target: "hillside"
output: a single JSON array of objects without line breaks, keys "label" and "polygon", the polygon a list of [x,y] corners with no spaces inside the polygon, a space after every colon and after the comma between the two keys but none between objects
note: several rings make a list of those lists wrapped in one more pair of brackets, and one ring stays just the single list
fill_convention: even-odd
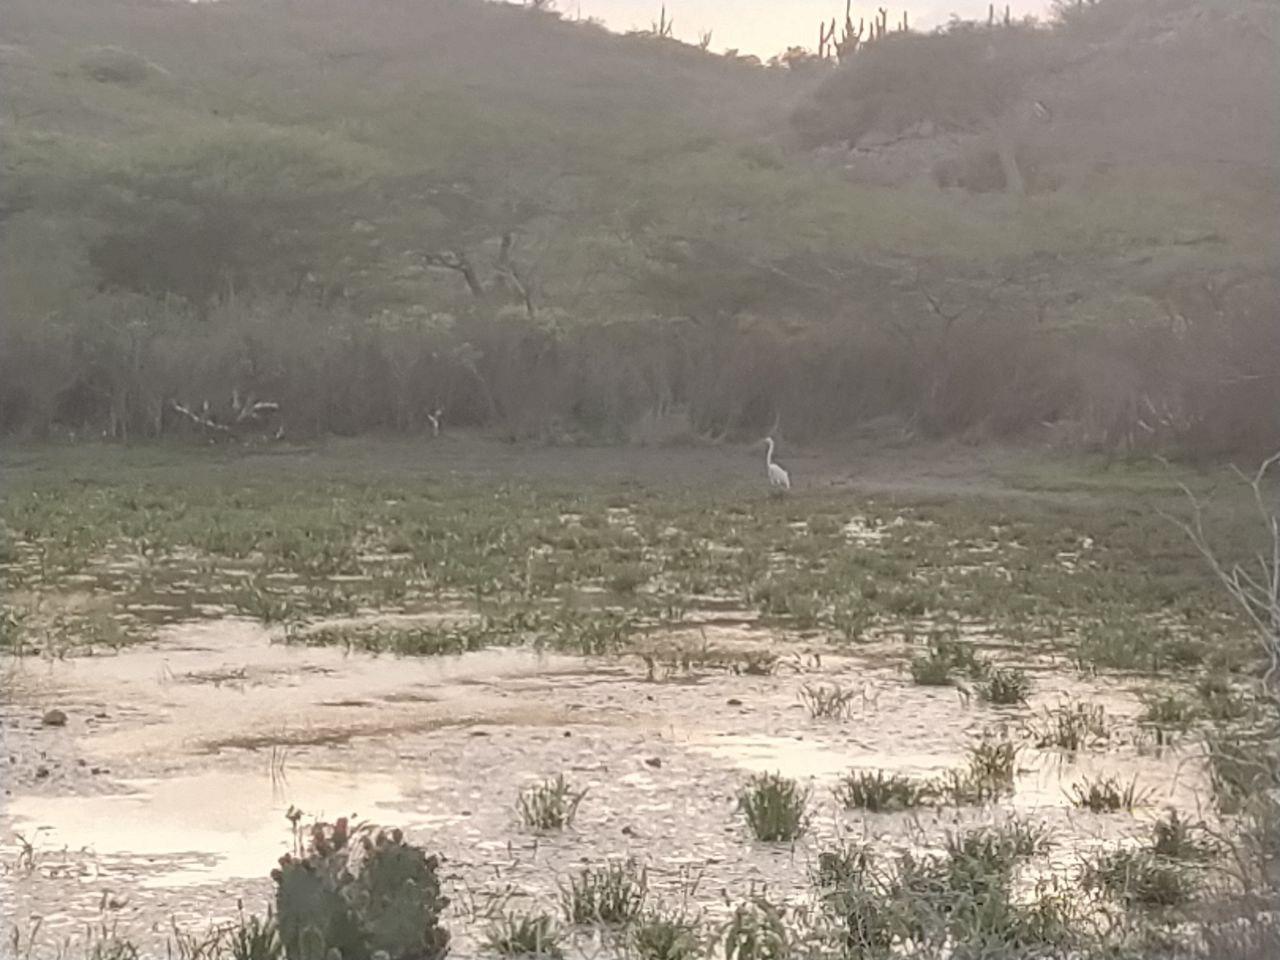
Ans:
[{"label": "hillside", "polygon": [[959,25],[938,35],[888,34],[835,64],[797,57],[770,69],[652,36],[618,36],[544,12],[470,0],[271,0],[186,4],[147,0],[6,0],[0,31],[4,181],[0,188],[0,430],[152,436],[183,427],[171,403],[223,405],[232,393],[280,402],[290,434],[427,429],[429,411],[517,436],[625,439],[752,433],[776,422],[793,436],[831,432],[889,413],[931,433],[1052,431],[1069,442],[1219,452],[1280,442],[1276,265],[1276,2],[1113,0],[1067,9],[1054,27]]}]

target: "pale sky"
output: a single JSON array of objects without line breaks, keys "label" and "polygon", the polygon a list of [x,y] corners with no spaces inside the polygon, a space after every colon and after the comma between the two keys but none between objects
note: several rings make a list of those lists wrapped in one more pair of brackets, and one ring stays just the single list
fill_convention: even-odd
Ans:
[{"label": "pale sky", "polygon": [[[667,14],[673,21],[677,38],[695,43],[701,30],[713,30],[711,48],[716,51],[737,47],[742,53],[753,53],[765,59],[794,45],[816,47],[818,22],[844,16],[844,0],[666,0]],[[613,30],[647,29],[658,16],[663,0],[558,0],[556,7],[565,17],[597,17]],[[947,21],[953,12],[965,19],[986,19],[988,0],[911,0],[906,5],[913,29],[930,29]],[[853,19],[873,16],[877,6],[887,7],[891,26],[900,18],[904,3],[881,0],[853,0]],[[1033,14],[1046,19],[1052,0],[1002,0],[996,5],[1001,11],[1007,1],[1015,18]]]}]

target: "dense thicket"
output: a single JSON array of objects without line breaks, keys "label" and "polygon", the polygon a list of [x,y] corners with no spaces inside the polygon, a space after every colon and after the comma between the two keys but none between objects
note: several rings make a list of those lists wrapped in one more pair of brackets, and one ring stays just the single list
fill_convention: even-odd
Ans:
[{"label": "dense thicket", "polygon": [[[1280,442],[1280,291],[1276,229],[1275,1],[1115,0],[1066,7],[1055,26],[957,24],[935,35],[888,34],[831,63],[793,55],[771,68],[649,36],[620,37],[543,12],[469,0],[261,0],[189,5],[148,0],[4,0],[0,62],[7,112],[0,130],[0,431],[33,435],[67,431],[137,438],[193,428],[173,404],[225,423],[249,398],[278,402],[290,434],[424,429],[437,408],[449,423],[494,426],[515,436],[656,439],[683,434],[720,435],[770,426],[817,435],[890,413],[933,433],[1015,433],[1050,423],[1070,441],[1219,453]],[[898,168],[926,157],[921,175],[877,181],[859,173],[867,155]]]}]

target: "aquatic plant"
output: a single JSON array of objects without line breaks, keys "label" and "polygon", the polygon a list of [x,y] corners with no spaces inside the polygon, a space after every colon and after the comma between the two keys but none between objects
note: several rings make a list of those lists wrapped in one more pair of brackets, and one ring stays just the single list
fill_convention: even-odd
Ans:
[{"label": "aquatic plant", "polygon": [[633,861],[629,860],[621,863],[610,863],[601,867],[587,867],[560,887],[561,904],[566,918],[572,924],[601,924],[613,926],[623,926],[635,920],[643,908],[648,888],[646,871]]},{"label": "aquatic plant", "polygon": [[816,685],[804,684],[797,695],[812,719],[838,719],[847,717],[851,710],[856,695],[855,691],[843,689],[839,684],[825,685]]},{"label": "aquatic plant", "polygon": [[739,795],[738,805],[756,839],[767,842],[789,841],[798,838],[807,830],[809,821],[807,807],[810,794],[793,780],[774,773],[763,773],[752,777]]},{"label": "aquatic plant", "polygon": [[564,933],[557,924],[555,918],[544,912],[505,912],[489,922],[484,931],[484,942],[486,947],[495,953],[505,956],[545,958],[559,958],[563,956]]},{"label": "aquatic plant", "polygon": [[836,799],[847,809],[863,809],[873,812],[897,811],[919,806],[937,798],[938,794],[937,788],[931,783],[918,781],[902,775],[875,771],[852,771],[844,775],[835,788]]},{"label": "aquatic plant", "polygon": [[637,918],[628,930],[627,945],[630,953],[640,960],[693,960],[703,956],[704,938],[698,921],[682,911],[656,909],[645,912]]},{"label": "aquatic plant", "polygon": [[725,960],[787,960],[791,955],[792,939],[783,909],[763,897],[756,897],[751,900],[736,906],[733,915],[721,932],[721,943]]},{"label": "aquatic plant", "polygon": [[983,681],[976,686],[981,699],[996,705],[1014,705],[1026,702],[1031,693],[1031,681],[1025,671],[1019,668],[998,667],[991,670]]},{"label": "aquatic plant", "polygon": [[1075,805],[1093,812],[1115,812],[1123,810],[1130,811],[1144,802],[1149,794],[1138,788],[1136,778],[1126,785],[1113,776],[1093,778],[1086,777],[1072,786],[1068,794]]},{"label": "aquatic plant", "polygon": [[555,777],[522,791],[517,800],[517,810],[525,827],[545,831],[562,829],[572,824],[582,799],[587,795],[587,790],[575,791],[570,787],[563,774],[559,774]]}]

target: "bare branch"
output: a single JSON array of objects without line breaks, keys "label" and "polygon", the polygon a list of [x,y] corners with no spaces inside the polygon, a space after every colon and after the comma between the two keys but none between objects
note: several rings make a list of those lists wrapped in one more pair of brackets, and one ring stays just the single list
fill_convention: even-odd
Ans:
[{"label": "bare branch", "polygon": [[1262,679],[1264,691],[1274,699],[1280,699],[1280,509],[1268,504],[1264,490],[1269,471],[1280,461],[1280,452],[1264,461],[1251,477],[1233,466],[1234,471],[1251,490],[1257,512],[1268,538],[1268,547],[1253,558],[1257,566],[1256,573],[1241,563],[1224,564],[1211,546],[1204,524],[1205,503],[1184,484],[1178,483],[1192,508],[1192,518],[1188,520],[1161,513],[1185,533],[1229,595],[1235,606],[1255,631],[1268,665]]}]

